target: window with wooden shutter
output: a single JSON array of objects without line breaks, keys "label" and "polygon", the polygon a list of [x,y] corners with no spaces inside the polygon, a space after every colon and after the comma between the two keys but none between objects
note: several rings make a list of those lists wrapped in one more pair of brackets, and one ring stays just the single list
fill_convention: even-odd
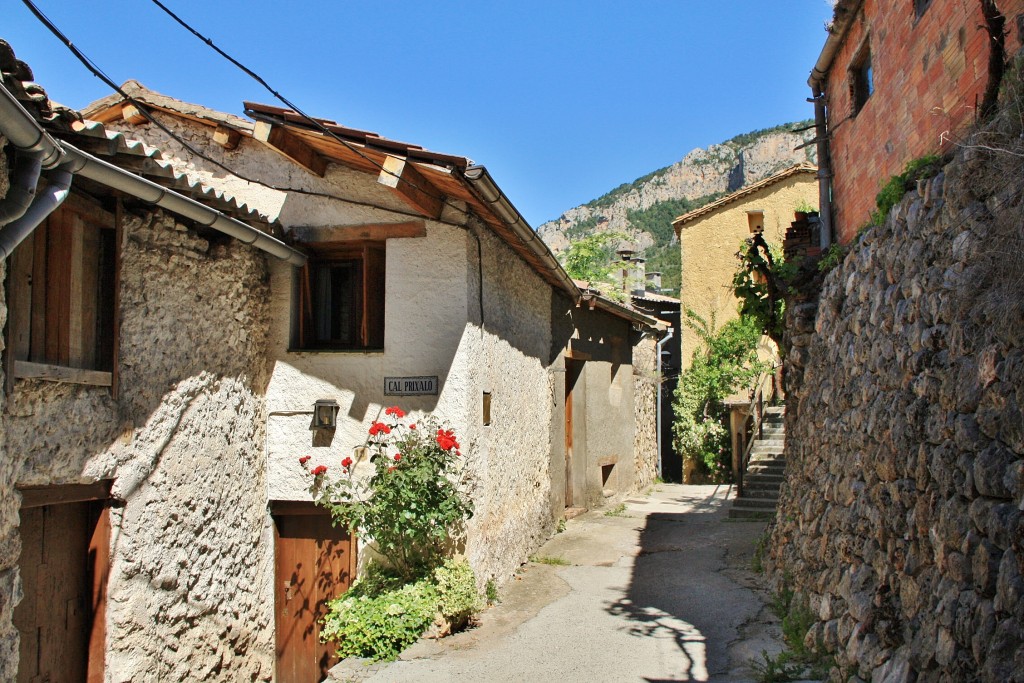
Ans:
[{"label": "window with wooden shutter", "polygon": [[116,332],[115,312],[117,272],[116,216],[98,203],[80,195],[72,194],[13,252],[9,265],[8,378],[33,378],[111,386],[115,362]]},{"label": "window with wooden shutter", "polygon": [[308,244],[312,254],[306,266],[298,271],[296,291],[297,310],[294,348],[306,350],[378,350],[384,347],[385,248],[383,243],[363,243],[355,244],[347,242]]}]

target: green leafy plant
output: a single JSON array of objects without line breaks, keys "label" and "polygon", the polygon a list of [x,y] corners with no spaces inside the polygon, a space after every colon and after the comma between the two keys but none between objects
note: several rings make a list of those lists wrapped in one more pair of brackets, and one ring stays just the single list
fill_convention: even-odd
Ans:
[{"label": "green leafy plant", "polygon": [[833,243],[826,251],[819,260],[817,266],[820,272],[827,272],[838,266],[844,258],[846,254],[846,249],[841,245],[837,243]]},{"label": "green leafy plant", "polygon": [[815,213],[818,211],[818,208],[805,199],[801,199],[794,208],[794,211],[797,212],[806,214]]},{"label": "green leafy plant", "polygon": [[770,527],[757,539],[751,561],[751,567],[754,572],[759,573],[763,573],[765,569],[764,564],[764,560],[769,550],[769,546],[771,537],[771,530]]},{"label": "green leafy plant", "polygon": [[391,660],[417,640],[433,621],[437,612],[438,594],[430,579],[426,577],[412,583],[374,578],[357,580],[343,596],[328,603],[328,612],[323,621],[321,636],[326,641],[336,641],[338,657],[367,657],[377,660]]},{"label": "green leafy plant", "polygon": [[497,604],[500,600],[500,598],[496,583],[494,578],[490,578],[486,583],[485,592],[485,597],[488,605],[492,605]]},{"label": "green leafy plant", "polygon": [[766,650],[761,650],[761,656],[764,661],[750,660],[749,665],[758,683],[785,683],[800,680],[806,668],[803,664],[793,662],[787,651],[783,651],[774,656],[769,655]]},{"label": "green leafy plant", "polygon": [[624,503],[620,503],[609,510],[605,511],[604,515],[607,517],[622,517],[626,516],[626,506]]},{"label": "green leafy plant", "polygon": [[541,555],[537,556],[534,556],[530,558],[532,562],[539,564],[543,564],[555,566],[566,566],[570,564],[566,559],[560,556],[546,556]]},{"label": "green leafy plant", "polygon": [[437,612],[450,623],[457,625],[463,624],[480,609],[480,597],[477,591],[475,574],[465,559],[449,559],[442,566],[435,569],[433,574],[438,595]]},{"label": "green leafy plant", "polygon": [[716,330],[714,315],[708,321],[690,309],[686,309],[684,323],[696,332],[701,343],[694,353],[690,367],[681,375],[676,389],[674,403],[676,419],[673,425],[674,446],[686,459],[697,461],[718,481],[727,481],[731,476],[731,443],[725,423],[727,416],[724,400],[737,389],[749,385],[767,366],[757,358],[756,348],[761,336],[761,330],[757,320],[742,316]]},{"label": "green leafy plant", "polygon": [[784,261],[783,255],[777,247],[768,244],[760,233],[744,241],[736,255],[740,266],[734,274],[732,284],[733,292],[740,302],[740,314],[754,321],[775,343],[780,350],[786,346],[783,341],[785,304],[784,298],[795,272],[794,264]]},{"label": "green leafy plant", "polygon": [[881,225],[892,208],[901,200],[905,193],[911,190],[919,179],[931,177],[937,174],[941,170],[942,158],[936,155],[928,155],[909,161],[901,174],[894,175],[885,183],[880,191],[876,196],[876,210],[871,215],[869,221],[871,225]]},{"label": "green leafy plant", "polygon": [[459,487],[461,450],[453,431],[430,417],[418,424],[403,424],[404,412],[396,406],[386,409],[385,421],[376,421],[370,426],[367,447],[370,453],[369,462],[376,467],[368,480],[357,476],[358,463],[347,457],[341,462],[342,476],[331,481],[323,465],[313,470],[314,480],[311,489],[317,503],[330,511],[335,523],[346,527],[373,541],[377,551],[384,557],[395,573],[407,581],[418,579],[442,564],[453,538],[462,531],[464,523],[472,514],[472,503]]}]

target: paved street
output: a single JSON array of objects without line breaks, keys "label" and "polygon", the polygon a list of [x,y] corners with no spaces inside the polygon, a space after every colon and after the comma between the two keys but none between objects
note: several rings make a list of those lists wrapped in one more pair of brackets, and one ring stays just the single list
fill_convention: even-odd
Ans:
[{"label": "paved street", "polygon": [[763,649],[773,652],[781,648],[778,629],[763,602],[768,597],[758,589],[760,578],[749,570],[753,549],[765,523],[727,520],[729,487],[660,485],[648,495],[631,496],[622,516],[606,516],[603,511],[591,512],[569,522],[564,532],[551,539],[535,556],[567,563],[560,565],[531,562],[502,592],[502,603],[482,613],[479,627],[440,641],[421,641],[396,662],[361,670],[335,670],[339,680],[363,679],[376,683],[415,681],[753,681],[747,662]]}]

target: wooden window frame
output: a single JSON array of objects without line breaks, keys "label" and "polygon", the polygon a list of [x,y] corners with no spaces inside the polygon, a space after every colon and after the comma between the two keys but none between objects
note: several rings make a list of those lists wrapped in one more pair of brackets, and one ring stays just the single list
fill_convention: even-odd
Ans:
[{"label": "wooden window frame", "polygon": [[[297,270],[294,296],[296,315],[292,338],[292,351],[382,351],[384,347],[384,323],[386,256],[385,242],[362,242],[312,243],[306,245],[311,253],[307,265]],[[321,307],[313,284],[316,274],[324,269],[350,265],[355,273],[355,290],[349,292],[355,314],[349,325],[349,340],[317,338],[316,328],[318,323],[317,309]]]},{"label": "wooden window frame", "polygon": [[15,379],[31,379],[109,387],[116,397],[120,271],[120,205],[110,211],[98,201],[73,191],[63,203],[14,250],[8,265],[9,314],[7,328],[7,349],[5,353],[8,393],[12,390]]}]

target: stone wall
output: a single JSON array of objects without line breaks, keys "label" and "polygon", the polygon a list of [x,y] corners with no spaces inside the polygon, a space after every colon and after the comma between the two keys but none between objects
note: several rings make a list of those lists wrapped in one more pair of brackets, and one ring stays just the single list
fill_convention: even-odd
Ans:
[{"label": "stone wall", "polygon": [[1020,292],[1022,235],[1021,168],[1001,170],[995,166],[1017,157],[965,152],[935,179],[923,182],[892,211],[884,226],[867,229],[842,264],[826,276],[819,299],[790,306],[791,351],[787,363],[787,476],[772,537],[769,568],[778,584],[787,583],[806,598],[818,619],[809,636],[834,655],[841,669],[855,680],[915,681],[1019,680],[1024,667],[1024,419],[1024,330]]},{"label": "stone wall", "polygon": [[658,475],[658,461],[659,457],[657,426],[657,393],[662,379],[657,372],[658,337],[645,335],[635,344],[633,352],[633,372],[636,431],[634,437],[634,473],[633,490],[643,490],[652,485]]},{"label": "stone wall", "polygon": [[[4,459],[0,537],[14,540],[3,544],[0,567],[14,567],[19,553],[16,531],[19,496],[10,484],[54,485],[114,479],[112,495],[125,503],[111,510],[111,554],[107,609],[107,677],[112,681],[270,680],[273,674],[273,537],[267,512],[263,442],[267,299],[266,268],[263,255],[238,242],[220,237],[211,242],[161,212],[133,214],[129,209],[122,224],[120,307],[119,396],[115,399],[108,388],[18,379],[2,414],[8,457]],[[5,578],[0,584],[1,632],[10,628],[8,605],[18,600],[18,588]],[[4,652],[5,672],[17,663],[17,648]]]}]

